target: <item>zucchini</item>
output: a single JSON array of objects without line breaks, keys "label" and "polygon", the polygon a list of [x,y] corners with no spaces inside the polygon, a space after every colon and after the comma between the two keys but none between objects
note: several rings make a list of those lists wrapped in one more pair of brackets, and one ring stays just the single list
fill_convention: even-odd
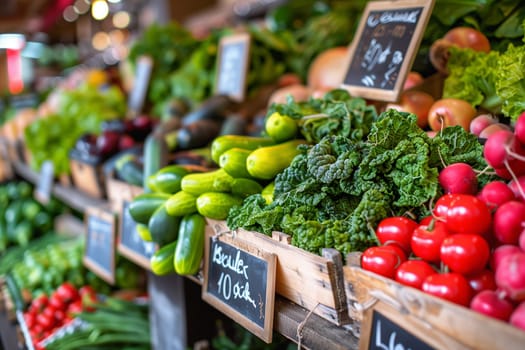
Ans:
[{"label": "zucchini", "polygon": [[166,244],[160,248],[151,256],[150,261],[150,266],[153,274],[161,276],[176,272],[173,264],[175,253],[176,246],[178,241],[173,241],[173,242]]},{"label": "zucchini", "polygon": [[231,186],[233,182],[233,177],[226,173],[223,168],[211,171],[200,173],[194,173],[184,176],[181,183],[181,188],[182,190],[195,195],[199,195],[206,192],[227,192],[231,191]]},{"label": "zucchini", "polygon": [[238,135],[245,135],[247,130],[248,122],[242,115],[234,114],[230,115],[223,121],[219,135],[231,135],[229,134]]},{"label": "zucchini", "polygon": [[250,150],[234,147],[224,152],[219,158],[219,163],[220,167],[226,171],[230,175],[235,178],[250,178],[252,177],[248,171],[246,165],[246,161],[248,157],[252,151]]},{"label": "zucchini", "polygon": [[232,184],[232,188],[231,193],[236,196],[244,198],[250,195],[262,192],[263,188],[257,181],[251,179],[243,178],[235,178]]},{"label": "zucchini", "polygon": [[146,139],[144,143],[143,156],[143,160],[144,164],[143,169],[143,182],[142,186],[146,192],[152,191],[148,188],[147,183],[149,176],[155,173],[164,167],[168,165],[168,147],[164,138],[164,134],[150,134]]},{"label": "zucchini", "polygon": [[191,172],[181,165],[174,164],[164,167],[148,177],[147,182],[148,188],[155,192],[159,192],[168,194],[172,194],[180,191],[182,178]]},{"label": "zucchini", "polygon": [[196,196],[185,191],[181,190],[170,197],[165,203],[166,209],[169,215],[178,216],[182,216],[190,214],[197,212],[196,203],[197,196]]},{"label": "zucchini", "polygon": [[152,241],[162,246],[177,239],[178,233],[181,217],[169,215],[166,210],[166,206],[164,204],[155,210],[148,223],[148,228],[151,235]]},{"label": "zucchini", "polygon": [[184,216],[181,221],[179,232],[173,263],[175,272],[181,275],[191,275],[197,273],[200,267],[204,251],[204,245],[206,221],[204,217],[197,213]]},{"label": "zucchini", "polygon": [[170,150],[178,149],[179,150],[183,150],[194,149],[206,146],[219,134],[221,126],[220,122],[215,120],[200,120],[184,126],[172,133],[166,135],[166,141]]},{"label": "zucchini", "polygon": [[211,155],[212,159],[215,163],[219,164],[219,160],[221,155],[226,151],[232,148],[236,147],[250,150],[254,150],[260,147],[270,146],[275,144],[275,142],[272,138],[268,137],[253,136],[235,135],[224,135],[216,137],[212,142],[211,145]]},{"label": "zucchini", "polygon": [[285,142],[272,146],[262,147],[255,150],[249,155],[246,161],[247,169],[251,176],[258,179],[273,180],[275,176],[289,166],[292,161],[300,152],[298,149],[298,145],[306,143],[306,140],[295,139],[290,141]]},{"label": "zucchini", "polygon": [[230,208],[234,206],[242,204],[242,199],[239,197],[229,193],[213,192],[208,192],[200,195],[197,199],[197,211],[202,215],[208,218],[219,220],[223,220],[227,218]]},{"label": "zucchini", "polygon": [[150,218],[157,208],[161,206],[170,196],[170,195],[162,193],[141,193],[133,198],[133,200],[129,204],[128,209],[131,216],[135,222],[144,224],[148,224]]},{"label": "zucchini", "polygon": [[115,174],[117,178],[129,184],[138,186],[142,186],[144,181],[143,172],[143,167],[136,155],[131,153],[127,153],[118,158],[115,163]]}]

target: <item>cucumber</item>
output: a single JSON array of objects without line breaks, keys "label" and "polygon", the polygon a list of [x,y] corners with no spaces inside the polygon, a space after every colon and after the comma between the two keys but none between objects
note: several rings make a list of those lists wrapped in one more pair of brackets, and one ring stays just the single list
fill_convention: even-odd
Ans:
[{"label": "cucumber", "polygon": [[295,139],[290,141],[285,142],[272,146],[262,147],[255,150],[248,156],[246,163],[247,169],[251,176],[258,179],[273,180],[277,174],[281,172],[290,165],[294,157],[300,153],[297,147],[307,142],[304,140]]},{"label": "cucumber", "polygon": [[215,163],[219,164],[219,160],[221,155],[226,151],[232,148],[236,147],[249,150],[254,150],[260,147],[275,145],[275,141],[269,137],[252,136],[236,135],[223,135],[217,137],[212,141],[211,146],[211,155],[212,159]]},{"label": "cucumber", "polygon": [[160,248],[152,255],[150,259],[150,263],[151,271],[155,274],[161,276],[176,272],[173,263],[175,254],[175,250],[177,246],[177,241],[173,241],[173,242],[166,244]]},{"label": "cucumber", "polygon": [[114,169],[116,177],[129,184],[137,186],[142,186],[144,178],[143,175],[143,167],[138,158],[135,154],[128,153],[123,155],[117,160],[116,160]]},{"label": "cucumber", "polygon": [[162,246],[177,239],[178,233],[181,217],[169,215],[166,210],[166,205],[161,205],[153,214],[150,219],[148,223],[148,228],[151,235],[152,241]]},{"label": "cucumber", "polygon": [[204,247],[206,220],[203,216],[197,213],[187,215],[182,218],[179,230],[179,234],[175,251],[174,259],[173,263],[175,272],[181,275],[191,275],[197,273],[200,267],[204,251]]},{"label": "cucumber", "polygon": [[197,211],[202,215],[208,218],[219,220],[223,220],[227,218],[230,208],[234,206],[242,204],[242,198],[229,193],[213,192],[208,192],[200,195],[197,199]]},{"label": "cucumber", "polygon": [[139,223],[137,223],[136,227],[136,231],[139,236],[143,241],[147,242],[151,242],[152,240],[151,234],[148,228],[148,225]]},{"label": "cucumber", "polygon": [[181,165],[174,164],[164,167],[147,178],[147,185],[151,190],[155,192],[159,192],[169,194],[173,194],[180,191],[182,178],[191,172]]},{"label": "cucumber", "polygon": [[219,158],[219,163],[220,167],[226,171],[230,175],[235,178],[250,178],[252,177],[249,173],[246,167],[246,161],[248,157],[252,151],[250,150],[234,147],[224,152]]},{"label": "cucumber", "polygon": [[191,194],[198,195],[207,192],[227,192],[231,191],[231,186],[234,178],[224,171],[221,167],[220,169],[201,173],[194,173],[184,176],[181,183],[181,189]]},{"label": "cucumber", "polygon": [[178,216],[182,216],[190,214],[197,212],[196,203],[197,196],[196,196],[185,191],[181,190],[170,197],[165,203],[166,209],[169,215]]},{"label": "cucumber", "polygon": [[133,200],[129,204],[128,209],[131,216],[135,222],[144,224],[148,224],[150,218],[157,208],[161,206],[171,195],[160,193],[141,193],[133,198]]},{"label": "cucumber", "polygon": [[262,197],[265,199],[266,203],[267,204],[271,204],[273,201],[273,197],[275,185],[275,182],[273,181],[266,185],[261,192]]},{"label": "cucumber", "polygon": [[262,192],[263,188],[257,181],[251,179],[243,178],[235,178],[233,182],[232,187],[231,193],[236,196],[244,198],[250,195]]},{"label": "cucumber", "polygon": [[147,182],[150,176],[158,171],[164,167],[168,165],[168,147],[164,138],[164,134],[150,134],[146,139],[144,143],[143,156],[143,160],[144,164],[143,169],[143,187],[146,192],[152,191],[147,187]]}]

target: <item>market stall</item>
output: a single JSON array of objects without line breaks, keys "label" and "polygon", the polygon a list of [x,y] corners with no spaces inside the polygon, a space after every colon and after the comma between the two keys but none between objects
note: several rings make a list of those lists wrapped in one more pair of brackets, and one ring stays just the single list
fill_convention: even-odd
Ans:
[{"label": "market stall", "polygon": [[[30,90],[37,98],[27,106],[8,105],[1,132],[0,251],[2,293],[0,338],[6,348],[45,349],[130,347],[164,349],[306,348],[311,349],[519,349],[524,342],[525,192],[525,108],[522,101],[524,62],[524,6],[517,4],[416,0],[344,2],[328,1],[288,1],[241,12],[239,1],[218,21],[201,21],[211,14],[206,11],[185,21],[151,24],[135,34],[121,58],[101,65],[86,64],[67,70],[45,94]],[[110,44],[100,52],[114,52]]]}]

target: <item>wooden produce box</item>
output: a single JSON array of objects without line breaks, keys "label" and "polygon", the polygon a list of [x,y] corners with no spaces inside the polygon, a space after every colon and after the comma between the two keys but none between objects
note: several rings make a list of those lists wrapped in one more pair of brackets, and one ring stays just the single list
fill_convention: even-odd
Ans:
[{"label": "wooden produce box", "polygon": [[[414,288],[402,285],[392,280],[362,269],[356,266],[343,266],[346,294],[348,298],[347,303],[350,317],[361,322],[360,329],[356,329],[361,338],[360,349],[368,349],[368,343],[375,343],[388,344],[392,334],[397,335],[397,341],[401,342],[401,334],[404,330],[411,334],[409,338],[416,338],[429,346],[418,345],[419,350],[429,348],[446,350],[451,349],[524,349],[525,343],[525,332],[511,325],[475,312],[467,308],[427,294]],[[381,316],[385,317],[396,325],[397,334],[386,330],[385,324],[378,328],[378,320],[384,320]],[[405,339],[405,345],[411,341]],[[377,335],[382,333],[382,339]]]},{"label": "wooden produce box", "polygon": [[[342,271],[342,258],[339,252],[333,249],[325,249],[322,256],[313,254],[290,244],[290,236],[280,232],[274,232],[272,238],[261,233],[244,230],[237,230],[232,233],[235,241],[235,237],[249,242],[263,250],[275,254],[277,258],[275,286],[276,293],[337,325],[344,325],[352,322],[348,316]],[[229,232],[226,222],[207,219],[208,223],[216,233]]]},{"label": "wooden produce box", "polygon": [[118,179],[115,177],[114,173],[108,173],[105,178],[106,194],[111,208],[116,214],[121,212],[124,201],[128,201],[132,199],[136,196],[144,192],[143,188],[135,185],[133,185]]},{"label": "wooden produce box", "polygon": [[69,158],[72,182],[74,187],[83,192],[95,198],[105,198],[106,194],[105,178],[103,170],[103,162],[95,159],[82,159],[76,156],[74,152],[70,152]]}]

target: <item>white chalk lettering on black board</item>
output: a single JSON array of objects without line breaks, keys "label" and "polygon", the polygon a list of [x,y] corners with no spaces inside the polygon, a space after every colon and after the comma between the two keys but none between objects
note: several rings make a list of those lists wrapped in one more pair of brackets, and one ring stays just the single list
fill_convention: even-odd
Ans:
[{"label": "white chalk lettering on black board", "polygon": [[434,350],[434,348],[427,344],[417,337],[395,323],[374,309],[372,316],[372,327],[370,335],[370,339],[368,349],[371,350]]},{"label": "white chalk lettering on black board", "polygon": [[243,33],[223,38],[220,43],[218,62],[218,67],[216,83],[216,93],[220,95],[226,95],[240,102],[244,99],[246,77],[249,64],[250,35]]},{"label": "white chalk lettering on black board", "polygon": [[433,5],[433,0],[409,2],[401,0],[396,2],[386,1],[388,2],[375,1],[368,4],[360,23],[359,28],[350,51],[350,62],[343,80],[343,86],[349,88],[350,92],[355,96],[380,99],[393,101],[397,99],[406,76],[407,72],[411,66]]},{"label": "white chalk lettering on black board", "polygon": [[265,315],[265,309],[266,283],[268,270],[266,261],[260,259],[234,247],[219,241],[211,242],[209,267],[208,288],[208,292],[214,295],[248,318],[262,328],[264,327]]}]

